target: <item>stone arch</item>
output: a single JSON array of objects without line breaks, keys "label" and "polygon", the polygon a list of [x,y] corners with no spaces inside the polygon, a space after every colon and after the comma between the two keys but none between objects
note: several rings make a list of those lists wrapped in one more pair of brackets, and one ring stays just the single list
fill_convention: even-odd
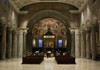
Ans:
[{"label": "stone arch", "polygon": [[[55,18],[62,21],[64,24],[66,28],[67,33],[66,34],[67,38],[68,36],[67,40],[67,44],[68,42],[67,46],[67,50],[68,50],[70,54],[71,46],[71,38],[70,29],[69,31],[70,26],[68,21],[67,18],[69,17],[65,17],[60,13],[56,11],[48,10],[44,10],[46,11],[41,11],[37,13],[34,15],[33,14],[33,18],[32,16],[27,25],[27,28],[29,28],[28,30],[27,37],[27,43],[28,45],[27,46],[31,45],[29,46],[32,46],[32,42],[31,44],[32,40],[32,35],[31,37],[32,33],[32,28],[34,24],[35,23],[40,20],[44,18]],[[31,50],[31,47],[28,49]],[[29,39],[29,37],[30,37],[30,38]]]},{"label": "stone arch", "polygon": [[46,11],[41,11],[37,13],[32,17],[30,18],[28,23],[27,26],[29,28],[28,32],[29,31],[31,31],[30,28],[32,28],[33,24],[34,23],[41,19],[51,17],[51,18],[55,18],[60,20],[66,24],[63,24],[67,27],[65,28],[69,28],[70,26],[66,17],[65,17],[60,13],[56,11],[48,10],[44,10]]}]

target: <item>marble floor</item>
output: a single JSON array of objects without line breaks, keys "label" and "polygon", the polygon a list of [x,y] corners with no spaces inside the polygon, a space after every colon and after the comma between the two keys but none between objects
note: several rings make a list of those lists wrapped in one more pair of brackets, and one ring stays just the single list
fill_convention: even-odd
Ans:
[{"label": "marble floor", "polygon": [[14,58],[16,59],[12,59],[4,60],[0,61],[0,70],[100,70],[100,61],[95,61],[87,59],[83,59],[79,58],[76,59],[76,64],[65,64],[67,65],[62,64],[58,65],[55,60],[54,58],[47,58],[49,59],[45,58],[44,57],[44,61],[40,64],[39,65],[37,64],[21,64],[22,60],[19,58]]}]

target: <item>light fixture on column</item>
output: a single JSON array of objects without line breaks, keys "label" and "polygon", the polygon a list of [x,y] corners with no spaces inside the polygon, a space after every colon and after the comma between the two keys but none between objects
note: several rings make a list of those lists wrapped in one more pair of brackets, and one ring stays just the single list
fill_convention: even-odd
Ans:
[{"label": "light fixture on column", "polygon": [[37,46],[36,45],[36,39],[33,39],[33,47]]},{"label": "light fixture on column", "polygon": [[16,12],[12,11],[12,20],[16,19],[15,18],[15,13]]},{"label": "light fixture on column", "polygon": [[65,41],[65,48],[67,45],[67,38]]},{"label": "light fixture on column", "polygon": [[84,22],[84,15],[82,11],[81,16],[81,26]]}]

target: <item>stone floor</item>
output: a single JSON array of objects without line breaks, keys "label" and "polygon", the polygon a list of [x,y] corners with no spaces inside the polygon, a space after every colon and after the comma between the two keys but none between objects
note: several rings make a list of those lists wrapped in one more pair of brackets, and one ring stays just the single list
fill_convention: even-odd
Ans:
[{"label": "stone floor", "polygon": [[49,59],[45,58],[44,59],[44,60],[41,64],[37,65],[39,64],[35,65],[37,64],[21,64],[22,60],[20,59],[16,59],[18,58],[14,59],[4,60],[0,61],[0,70],[100,70],[100,61],[95,61],[87,59],[83,59],[77,58],[76,61],[77,64],[65,64],[67,65],[63,64],[58,65],[54,59],[55,58],[47,58]]}]

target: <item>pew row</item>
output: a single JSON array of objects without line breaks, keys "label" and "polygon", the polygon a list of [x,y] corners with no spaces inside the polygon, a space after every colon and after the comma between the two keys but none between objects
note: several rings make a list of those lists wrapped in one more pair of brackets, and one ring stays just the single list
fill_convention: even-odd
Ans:
[{"label": "pew row", "polygon": [[56,59],[57,64],[76,64],[75,61],[75,57],[72,57],[72,56],[68,54],[69,55],[63,55],[55,56],[55,61]]},{"label": "pew row", "polygon": [[27,57],[23,57],[22,60],[22,64],[39,64],[43,61],[44,57],[45,56],[25,56]]}]

